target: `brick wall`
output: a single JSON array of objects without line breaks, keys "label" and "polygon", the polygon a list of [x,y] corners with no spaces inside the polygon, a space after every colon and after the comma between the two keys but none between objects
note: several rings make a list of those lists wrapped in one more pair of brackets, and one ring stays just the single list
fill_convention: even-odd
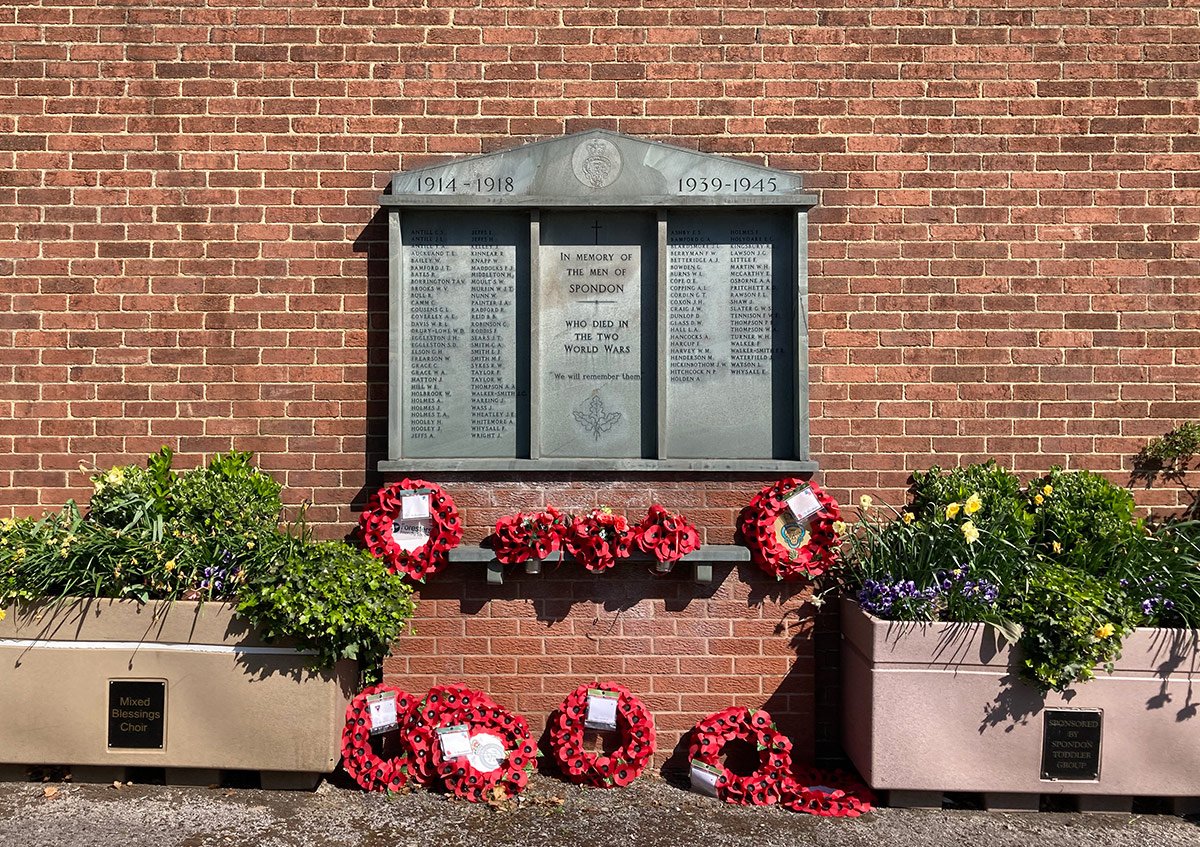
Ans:
[{"label": "brick wall", "polygon": [[[86,494],[86,475],[76,467],[136,460],[168,442],[187,464],[229,447],[254,450],[330,535],[345,532],[378,477],[370,472],[382,449],[386,349],[383,235],[374,200],[393,171],[598,126],[805,173],[822,196],[810,227],[812,446],[827,485],[844,500],[866,491],[895,501],[910,470],[989,457],[1028,473],[1058,463],[1128,477],[1129,457],[1151,437],[1200,414],[1200,11],[1167,2],[961,2],[931,6],[840,0],[811,4],[730,1],[698,8],[652,0],[475,3],[467,0],[269,4],[128,2],[96,5],[50,0],[8,3],[0,12],[0,514],[27,514]],[[592,603],[629,603],[616,626],[636,654],[650,638],[706,639],[706,650],[736,663],[716,632],[689,630],[718,604],[741,604],[729,626],[767,624],[780,608],[748,602],[759,583],[728,578],[713,595],[640,577],[616,583],[522,580],[481,605],[475,576],[430,586],[421,620],[473,639],[487,620],[536,631],[537,644],[571,638],[582,668]],[[523,503],[559,502],[564,487],[591,503],[626,492],[640,510],[656,483],[581,476],[535,481],[458,479],[476,538],[493,515]],[[762,480],[724,479],[702,484],[686,505],[713,540],[728,538],[735,506]],[[540,621],[535,596],[549,586],[576,601],[566,618]],[[1142,493],[1146,505],[1174,505],[1174,492]],[[457,652],[432,633],[431,660]],[[757,694],[782,682],[770,669]],[[407,662],[430,644],[413,640]]]}]

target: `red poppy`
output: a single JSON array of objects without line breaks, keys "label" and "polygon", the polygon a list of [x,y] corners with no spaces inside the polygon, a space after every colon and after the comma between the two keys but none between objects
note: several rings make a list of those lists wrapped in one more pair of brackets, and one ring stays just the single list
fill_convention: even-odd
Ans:
[{"label": "red poppy", "polygon": [[[765,709],[752,712],[748,709],[735,707],[721,711],[699,722],[694,729],[689,754],[689,759],[720,770],[721,774],[717,781],[717,794],[720,799],[734,804],[767,805],[778,802],[791,768],[790,743],[775,727]],[[722,763],[722,753],[727,742],[738,739],[754,744],[759,751],[759,767],[751,774],[743,776],[734,773]]]},{"label": "red poppy", "polygon": [[[379,489],[373,494],[360,518],[360,535],[366,548],[375,556],[385,562],[391,571],[420,582],[446,565],[449,551],[462,540],[462,528],[454,502],[439,486],[423,480],[406,478]],[[393,537],[393,527],[402,514],[403,492],[430,488],[431,505],[429,521],[429,539],[422,545],[411,552],[402,548]]]},{"label": "red poppy", "polygon": [[401,737],[400,750],[393,758],[384,760],[371,748],[371,735],[367,728],[368,698],[381,693],[392,693],[396,699],[397,720],[402,724],[408,721],[413,700],[407,693],[386,684],[378,684],[365,689],[353,698],[347,708],[346,724],[342,737],[343,769],[363,788],[369,791],[379,789],[398,790],[406,784],[408,776],[408,765],[413,754],[402,733]]},{"label": "red poppy", "polygon": [[854,778],[839,770],[821,771],[813,768],[801,769],[785,790],[782,800],[784,807],[794,811],[829,817],[857,817],[871,810],[874,799],[870,789]]},{"label": "red poppy", "polygon": [[[834,523],[840,519],[840,509],[836,501],[815,483],[789,477],[777,481],[754,496],[739,517],[739,529],[742,537],[751,551],[751,558],[761,569],[781,580],[818,577],[837,561],[838,538],[833,530]],[[799,548],[787,547],[779,541],[775,528],[778,517],[792,514],[786,502],[797,490],[805,486],[810,487],[822,508],[807,520],[808,536]]]},{"label": "red poppy", "polygon": [[672,514],[658,504],[653,504],[634,534],[637,544],[643,551],[651,554],[661,563],[674,562],[700,547],[699,534],[695,527],[689,523],[683,515]]},{"label": "red poppy", "polygon": [[564,516],[552,506],[543,511],[531,514],[520,513],[500,518],[495,525],[494,531],[487,541],[499,562],[506,564],[514,564],[534,559],[542,560],[560,547],[562,534],[566,528]]},{"label": "red poppy", "polygon": [[[645,740],[633,738],[633,720],[643,727],[653,727],[652,717],[645,705],[623,686],[609,681],[582,685],[565,698],[550,726],[550,747],[562,771],[571,782],[599,787],[609,787],[628,784],[643,771],[654,752],[653,734],[642,729]],[[589,688],[612,692],[618,694],[616,731],[621,735],[621,745],[611,754],[591,754],[582,750],[585,729],[586,707]],[[620,774],[624,781],[617,781]]]}]

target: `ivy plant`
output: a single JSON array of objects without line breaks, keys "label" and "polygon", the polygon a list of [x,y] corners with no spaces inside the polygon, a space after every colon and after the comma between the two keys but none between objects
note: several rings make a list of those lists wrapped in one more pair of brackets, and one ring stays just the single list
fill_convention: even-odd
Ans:
[{"label": "ivy plant", "polygon": [[171,451],[165,447],[149,458],[145,467],[117,466],[92,475],[93,495],[85,511],[70,501],[61,510],[33,518],[0,520],[0,609],[12,601],[72,596],[148,600],[235,601],[241,614],[270,637],[286,638],[315,653],[324,667],[342,658],[358,658],[367,676],[378,674],[377,664],[414,610],[411,590],[369,554],[341,542],[315,540],[301,520],[284,528],[280,484],[253,464],[250,453],[234,452],[218,455],[199,468],[176,473]]}]

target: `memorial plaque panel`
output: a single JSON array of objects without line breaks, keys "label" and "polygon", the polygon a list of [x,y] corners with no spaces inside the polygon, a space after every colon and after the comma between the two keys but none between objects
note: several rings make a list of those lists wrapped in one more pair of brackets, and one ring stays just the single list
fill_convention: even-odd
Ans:
[{"label": "memorial plaque panel", "polygon": [[166,680],[109,680],[107,747],[129,749],[162,749],[165,743]]},{"label": "memorial plaque panel", "polygon": [[807,210],[818,202],[797,174],[598,129],[395,174],[380,204],[389,209],[389,340],[388,459],[378,464],[382,471],[412,473],[443,470],[567,470],[811,472],[816,466],[808,455]]},{"label": "memorial plaque panel", "polygon": [[653,412],[656,323],[643,317],[654,314],[655,224],[649,215],[563,212],[542,216],[539,269],[540,383],[541,455],[553,457],[642,457],[650,451],[656,419]]},{"label": "memorial plaque panel", "polygon": [[1102,712],[1081,710],[1054,710],[1046,709],[1044,715],[1042,779],[1095,781],[1099,778],[1102,732]]},{"label": "memorial plaque panel", "polygon": [[678,210],[668,217],[667,269],[668,319],[666,446],[668,457],[744,457],[787,456],[793,453],[794,394],[791,377],[795,355],[791,339],[796,303],[793,269],[793,243],[788,215],[768,212],[690,212]]},{"label": "memorial plaque panel", "polygon": [[471,214],[429,211],[402,220],[403,361],[403,448],[405,455],[425,457],[513,457],[519,450],[519,395],[527,395],[527,340],[518,303],[527,302],[528,272],[528,216],[501,213]]}]

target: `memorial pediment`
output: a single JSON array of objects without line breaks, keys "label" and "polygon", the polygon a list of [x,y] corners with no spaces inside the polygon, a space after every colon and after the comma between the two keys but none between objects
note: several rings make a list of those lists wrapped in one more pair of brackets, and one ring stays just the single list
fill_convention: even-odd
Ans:
[{"label": "memorial pediment", "polygon": [[817,198],[803,191],[799,175],[598,130],[395,175],[382,201],[390,216],[390,358],[389,457],[382,470],[812,470],[808,457],[806,214]]},{"label": "memorial pediment", "polygon": [[796,198],[802,191],[801,175],[602,130],[594,130],[484,155],[473,156],[394,175],[382,204],[429,203],[432,197],[443,203],[517,202],[549,205],[616,204],[639,206],[728,203],[734,200],[773,205],[807,199],[812,206],[816,197]]}]

